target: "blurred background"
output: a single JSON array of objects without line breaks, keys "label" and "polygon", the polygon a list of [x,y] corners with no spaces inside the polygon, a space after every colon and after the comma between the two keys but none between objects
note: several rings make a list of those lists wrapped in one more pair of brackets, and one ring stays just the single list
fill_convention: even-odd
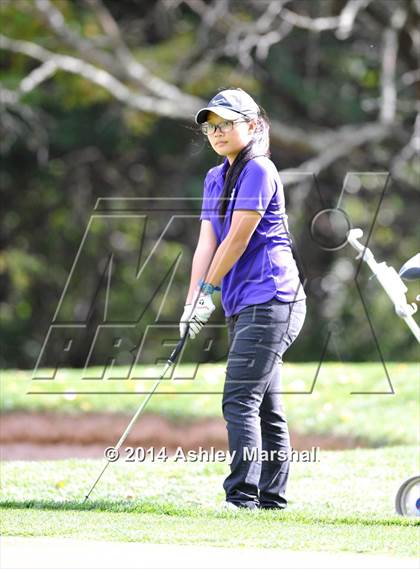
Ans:
[{"label": "blurred background", "polygon": [[[271,157],[279,170],[284,185],[290,225],[307,277],[308,317],[300,339],[288,354],[288,361],[415,361],[416,343],[385,294],[364,265],[357,274],[356,252],[340,242],[341,223],[312,223],[318,212],[339,207],[353,227],[362,227],[376,258],[398,268],[418,250],[418,198],[420,175],[420,80],[419,57],[420,2],[411,0],[1,0],[1,202],[0,247],[1,368],[32,369],[36,363],[52,323],[92,323],[90,334],[103,322],[107,277],[112,279],[108,321],[139,322],[139,326],[126,331],[128,344],[136,345],[145,326],[157,322],[177,325],[187,295],[192,257],[198,236],[203,180],[208,169],[222,162],[194,126],[193,115],[221,88],[240,87],[248,91],[267,112],[271,122]],[[227,330],[221,326],[212,330],[217,339],[203,357],[201,344],[190,343],[187,360],[220,362],[226,355]],[[76,368],[85,365],[88,343],[85,336],[75,343],[63,365]],[[90,364],[105,364],[110,346],[106,342],[95,351]],[[134,214],[131,218],[91,217],[107,209]],[[118,353],[118,364],[130,364],[130,347]],[[150,262],[138,280],[135,273],[158,243]],[[144,351],[144,361],[157,359],[152,344]],[[224,323],[220,301],[211,322]],[[409,283],[408,299],[413,301],[419,287]],[[179,214],[167,228],[170,212]],[[52,366],[47,353],[41,363]]]}]

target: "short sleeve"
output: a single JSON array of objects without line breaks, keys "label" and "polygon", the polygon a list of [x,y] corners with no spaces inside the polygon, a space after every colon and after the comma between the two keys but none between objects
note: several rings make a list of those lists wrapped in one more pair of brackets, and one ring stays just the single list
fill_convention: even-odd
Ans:
[{"label": "short sleeve", "polygon": [[207,175],[204,184],[203,195],[201,212],[200,219],[201,220],[211,220],[210,202],[209,197],[209,193],[207,179]]},{"label": "short sleeve", "polygon": [[253,210],[257,211],[263,216],[276,190],[276,181],[270,169],[263,164],[252,159],[246,164],[241,182],[238,186],[236,200],[234,210]]}]

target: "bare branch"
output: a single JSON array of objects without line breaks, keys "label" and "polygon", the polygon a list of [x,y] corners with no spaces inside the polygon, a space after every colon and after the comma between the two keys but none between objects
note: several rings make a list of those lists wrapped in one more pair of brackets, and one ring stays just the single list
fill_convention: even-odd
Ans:
[{"label": "bare branch", "polygon": [[31,91],[37,87],[43,82],[53,76],[57,70],[56,64],[52,61],[47,61],[32,71],[21,81],[19,86],[19,90],[22,94],[27,93]]},{"label": "bare branch", "polygon": [[387,125],[376,123],[372,123],[359,127],[344,127],[336,134],[325,137],[325,146],[316,157],[298,165],[296,168],[280,170],[279,173],[283,182],[289,188],[294,187],[294,191],[289,194],[289,198],[290,202],[289,207],[294,211],[298,211],[302,208],[309,193],[313,185],[313,177],[320,173],[339,159],[349,155],[355,148],[359,148],[368,143],[376,142],[380,141],[393,134],[393,129]]},{"label": "bare branch", "polygon": [[[409,141],[392,160],[390,170],[393,177],[411,185],[417,190],[418,188],[418,165],[420,153],[420,111],[416,117],[412,135]],[[417,166],[414,165],[412,169],[407,169],[407,163],[411,160],[415,161]]]},{"label": "bare branch", "polygon": [[129,79],[145,90],[156,95],[160,98],[177,99],[181,106],[187,103],[189,98],[189,105],[197,105],[197,99],[182,92],[175,86],[157,77],[133,57],[123,40],[117,24],[110,13],[100,0],[91,0],[87,3],[93,8],[98,19],[107,32],[111,31],[109,38],[114,48],[115,58],[102,50],[98,49],[93,43],[77,34],[66,25],[64,17],[57,7],[48,0],[35,0],[35,6],[48,26],[65,44],[75,49],[79,54],[83,54],[83,59],[91,63],[98,64],[106,70],[116,80]]},{"label": "bare branch", "polygon": [[[282,41],[292,30],[295,26],[317,32],[336,29],[336,34],[339,39],[346,39],[352,31],[355,20],[359,12],[373,0],[349,0],[343,9],[339,16],[324,18],[310,18],[296,13],[283,7],[289,0],[273,0],[264,4],[257,0],[253,4],[257,10],[263,5],[266,10],[253,22],[241,22],[232,14],[226,11],[226,1],[217,0],[210,5],[205,4],[202,0],[183,0],[189,7],[201,17],[201,25],[198,34],[197,49],[176,70],[181,73],[187,63],[189,76],[193,75],[197,80],[205,73],[210,65],[220,56],[225,55],[238,58],[242,66],[246,69],[250,69],[253,63],[253,49],[258,60],[263,60],[267,57],[270,47]],[[217,21],[225,38],[220,41],[217,48],[211,46],[209,40],[209,32]],[[279,25],[277,20],[280,16],[282,19]],[[191,66],[192,61],[197,61],[196,65]]]},{"label": "bare branch", "polygon": [[339,27],[340,23],[340,16],[312,18],[297,13],[283,7],[280,16],[287,22],[296,27],[316,32],[320,32],[328,30],[333,30]]},{"label": "bare branch", "polygon": [[83,38],[78,34],[69,28],[67,26],[63,15],[54,4],[49,1],[51,0],[34,0],[34,3],[38,11],[51,29],[67,44],[83,50],[89,50],[93,47],[90,41]]},{"label": "bare branch", "polygon": [[346,39],[350,36],[353,29],[354,23],[359,12],[360,11],[367,7],[372,0],[349,0],[339,16],[339,22],[338,27],[335,34],[338,39],[342,40]]},{"label": "bare branch", "polygon": [[231,25],[224,44],[221,45],[219,49],[222,54],[238,58],[242,66],[246,69],[252,68],[253,60],[252,51],[255,49],[257,59],[261,60],[267,57],[270,47],[284,39],[293,27],[290,23],[284,21],[280,23],[280,30],[276,21],[287,0],[274,0],[268,3],[267,8],[257,20],[251,23],[238,21],[234,16],[230,14],[229,21]]},{"label": "bare branch", "polygon": [[104,67],[113,74],[118,74],[118,69],[112,57],[104,51],[98,50],[92,42],[81,36],[67,26],[63,15],[54,4],[51,3],[50,0],[35,0],[34,6],[44,22],[54,34],[64,42],[64,44],[75,49],[79,53],[83,53],[85,58]]},{"label": "bare branch", "polygon": [[268,55],[269,50],[271,46],[281,42],[292,30],[292,26],[288,22],[283,22],[280,26],[279,30],[269,32],[265,35],[260,37],[257,44],[256,49],[256,56],[260,61],[266,59]]},{"label": "bare branch", "polygon": [[369,123],[357,128],[346,127],[342,127],[337,135],[332,135],[329,140],[325,140],[326,137],[323,133],[324,143],[324,147],[318,156],[300,164],[296,169],[302,172],[309,172],[314,174],[318,174],[340,158],[347,155],[354,149],[362,146],[367,143],[381,140],[391,133],[391,129],[386,125],[378,123]]},{"label": "bare branch", "polygon": [[[203,18],[205,18],[209,8],[208,4],[207,4],[202,0],[183,0],[183,4],[184,2],[191,10],[199,15]],[[166,2],[171,2],[171,0],[166,0]]]},{"label": "bare branch", "polygon": [[[23,79],[18,90],[22,93],[33,89],[59,69],[77,74],[106,89],[117,99],[133,108],[170,117],[191,120],[195,111],[206,102],[184,93],[176,87],[154,76],[134,58],[124,41],[117,23],[101,0],[86,0],[108,37],[113,50],[112,56],[98,49],[89,41],[68,29],[61,13],[49,0],[36,0],[37,9],[44,14],[50,28],[67,44],[78,50],[80,57],[53,53],[33,43],[0,37],[0,45],[7,49],[25,54],[41,61],[42,65]],[[215,49],[206,49],[199,63],[201,70],[222,54],[238,57],[243,65],[248,66],[253,63],[252,52],[255,48],[257,58],[265,59],[272,44],[277,43],[296,26],[317,31],[336,29],[341,39],[350,34],[357,15],[371,0],[349,0],[339,16],[313,19],[302,16],[284,8],[286,1],[280,0],[264,3],[263,13],[251,23],[239,21],[228,10],[229,2],[217,0],[210,5],[200,0],[183,0],[188,6],[202,17],[202,48],[209,43],[208,31],[217,23],[225,36],[225,41],[219,43]],[[387,125],[394,119],[395,109],[392,104],[392,91],[395,87],[395,54],[389,47],[386,70],[388,74],[383,83],[383,107],[389,110],[382,124],[369,123],[362,126],[354,125],[335,130],[310,131],[273,121],[271,127],[272,143],[288,147],[300,153],[317,154],[298,168],[318,173],[355,148],[373,140],[379,140],[388,135]],[[136,92],[132,87],[133,83],[156,95],[151,96]],[[103,64],[101,68],[85,60],[87,57]],[[131,87],[124,84],[123,79],[131,80]],[[400,23],[393,21],[393,32]],[[20,97],[9,92],[8,97]]]},{"label": "bare branch", "polygon": [[19,95],[16,91],[10,90],[1,86],[1,83],[0,85],[0,102],[2,109],[7,105],[12,105],[18,103],[19,99]]},{"label": "bare branch", "polygon": [[[293,26],[284,21],[280,23],[280,29],[276,20],[283,6],[289,0],[273,0],[265,4],[266,8],[256,20],[251,22],[243,22],[227,11],[228,3],[224,0],[214,0],[211,5],[207,5],[201,0],[183,0],[187,6],[201,17],[201,24],[197,34],[196,50],[177,67],[177,75],[188,67],[188,76],[192,75],[198,80],[218,57],[225,55],[238,58],[241,64],[245,69],[249,69],[253,63],[252,52],[254,48],[257,59],[261,60],[266,58],[271,46],[281,41],[291,30]],[[217,23],[217,31],[221,37],[215,49],[213,36],[210,42],[210,31],[216,31],[215,27]],[[258,10],[264,4],[258,2],[255,5]],[[196,65],[191,65],[193,61],[197,61]]]},{"label": "bare branch", "polygon": [[[117,23],[110,12],[100,0],[84,0],[94,11],[105,32],[109,35],[117,59],[123,67],[129,78],[135,81],[150,92],[160,97],[171,99],[177,99],[185,101],[189,96],[182,92],[175,86],[159,78],[153,74],[136,60],[131,53],[124,41]],[[191,103],[196,104],[197,100],[191,96]]]},{"label": "bare branch", "polygon": [[48,147],[48,133],[45,126],[45,121],[44,117],[40,118],[29,106],[19,102],[19,93],[3,88],[0,84],[0,102],[1,106],[0,121],[0,154],[6,153],[10,149],[14,142],[20,138],[30,150],[36,152],[38,163],[44,165],[47,161],[49,152]]},{"label": "bare branch", "polygon": [[[116,98],[134,108],[141,110],[175,118],[184,118],[191,121],[193,109],[188,103],[181,107],[178,102],[157,100],[153,98],[135,93],[105,71],[72,56],[54,54],[44,48],[33,43],[10,39],[4,36],[0,36],[0,47],[28,55],[43,62],[45,66],[41,66],[42,73],[38,73],[38,80],[53,72],[54,68],[63,70],[83,76],[88,80],[106,89]],[[284,124],[273,120],[271,127],[271,136],[273,144],[278,144],[294,148],[300,152],[317,152],[317,157],[300,165],[300,169],[309,170],[318,172],[329,166],[333,161],[349,152],[353,148],[371,140],[379,139],[387,134],[386,126],[375,123],[364,125],[361,129],[359,126],[343,127],[337,131],[312,132]],[[30,84],[35,85],[36,71],[30,80],[26,79],[26,89]],[[200,100],[196,108],[204,106],[205,102]]]},{"label": "bare branch", "polygon": [[[0,35],[0,48],[24,54],[35,59],[48,63],[68,72],[79,75],[105,89],[117,99],[136,109],[147,112],[156,113],[166,116],[176,118],[185,117],[186,113],[191,113],[191,108],[189,101],[190,97],[186,97],[187,101],[182,105],[180,100],[161,100],[148,96],[135,93],[105,70],[96,67],[73,56],[55,54],[36,44],[31,42],[16,40]],[[201,103],[198,99],[197,109]]]},{"label": "bare branch", "polygon": [[287,0],[272,0],[269,4],[265,12],[256,20],[255,25],[255,29],[259,32],[266,32],[270,31],[277,17],[280,13],[283,7]]},{"label": "bare branch", "polygon": [[[159,101],[154,98],[134,93],[107,72],[72,56],[55,54],[36,44],[31,42],[16,40],[0,35],[0,48],[24,54],[52,66],[79,75],[109,91],[115,98],[137,109],[175,118],[184,118],[191,121],[194,111],[205,105],[207,101],[199,100],[193,108],[187,102],[184,106],[179,106],[179,101]],[[316,136],[312,138],[306,132],[282,124],[274,123],[272,128],[275,137],[278,132],[278,137],[285,145],[303,145],[305,149],[317,149]]]},{"label": "bare branch", "polygon": [[381,96],[380,121],[385,124],[389,124],[394,122],[397,103],[397,98],[396,81],[395,76],[396,72],[398,45],[398,31],[404,23],[406,18],[406,13],[404,9],[399,9],[394,12],[391,22],[392,27],[385,29],[383,35],[383,49],[382,62],[381,85]]},{"label": "bare branch", "polygon": [[349,0],[341,12],[338,16],[334,16],[313,18],[296,13],[286,8],[283,8],[280,15],[283,19],[293,26],[319,33],[325,31],[332,30],[336,30],[336,37],[341,40],[348,38],[352,32],[353,26],[359,12],[367,6],[373,0]]},{"label": "bare branch", "polygon": [[397,32],[393,29],[389,28],[384,30],[383,39],[382,71],[381,76],[381,95],[380,118],[381,122],[385,124],[392,123],[395,117],[396,105],[396,92],[395,77],[397,53],[398,46],[397,39]]}]

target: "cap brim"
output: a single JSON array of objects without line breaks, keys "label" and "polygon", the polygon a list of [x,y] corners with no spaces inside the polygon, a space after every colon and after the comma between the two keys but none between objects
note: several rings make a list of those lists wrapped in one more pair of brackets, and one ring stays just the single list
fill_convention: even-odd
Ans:
[{"label": "cap brim", "polygon": [[200,125],[206,121],[208,112],[212,112],[225,119],[229,120],[233,120],[243,115],[239,113],[224,107],[218,106],[220,107],[209,107],[199,110],[195,117],[195,122]]}]

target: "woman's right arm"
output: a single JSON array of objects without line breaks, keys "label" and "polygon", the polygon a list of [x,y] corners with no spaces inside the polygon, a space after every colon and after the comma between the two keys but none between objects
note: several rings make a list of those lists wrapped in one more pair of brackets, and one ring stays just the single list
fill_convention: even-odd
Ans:
[{"label": "woman's right arm", "polygon": [[188,293],[185,304],[192,304],[194,299],[194,294],[198,289],[198,282],[201,278],[205,278],[213,258],[215,252],[218,246],[217,243],[217,239],[213,229],[211,221],[207,220],[202,220],[201,224],[200,233],[196,249],[193,258],[191,273],[190,284]]}]

